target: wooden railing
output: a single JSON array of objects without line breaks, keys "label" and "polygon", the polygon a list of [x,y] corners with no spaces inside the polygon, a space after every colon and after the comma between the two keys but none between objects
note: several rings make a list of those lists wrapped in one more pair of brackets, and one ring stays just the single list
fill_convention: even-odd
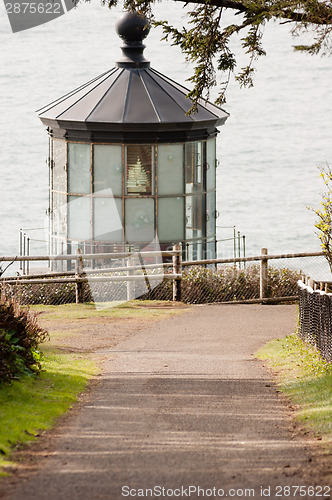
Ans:
[{"label": "wooden railing", "polygon": [[[294,259],[306,257],[318,257],[323,256],[324,252],[310,252],[275,254],[269,254],[266,248],[261,249],[261,255],[223,259],[209,259],[190,261],[183,261],[181,246],[175,244],[172,251],[150,251],[142,253],[125,253],[81,254],[80,250],[76,255],[66,255],[8,256],[0,257],[0,262],[27,262],[46,261],[50,262],[63,261],[71,261],[75,263],[75,271],[50,272],[39,274],[32,274],[13,277],[1,277],[0,281],[9,284],[45,284],[47,278],[47,283],[76,283],[76,302],[83,302],[83,283],[91,282],[116,282],[123,281],[127,282],[127,300],[132,300],[133,296],[131,283],[144,278],[149,289],[149,282],[162,279],[173,280],[173,300],[181,301],[181,281],[183,276],[182,269],[189,266],[208,266],[222,264],[234,264],[256,262],[260,262],[260,289],[259,298],[251,299],[246,302],[264,302],[275,301],[276,297],[271,298],[267,297],[268,281],[268,264],[270,260],[285,259]],[[126,265],[118,267],[108,267],[100,269],[84,269],[83,261],[97,261],[101,259],[106,260],[113,260],[126,259]],[[148,271],[157,268],[161,269],[172,267],[172,273],[154,274],[148,274]],[[161,261],[149,264],[144,264],[143,259],[147,257]],[[288,296],[286,297],[278,297],[279,300],[296,300],[298,296]],[[118,276],[110,274],[122,271],[127,275]],[[139,265],[132,264],[135,256],[139,258]],[[172,257],[172,262],[161,262],[168,257]],[[109,274],[106,276],[93,276],[98,273]],[[134,274],[138,270],[143,271],[143,275]]]}]

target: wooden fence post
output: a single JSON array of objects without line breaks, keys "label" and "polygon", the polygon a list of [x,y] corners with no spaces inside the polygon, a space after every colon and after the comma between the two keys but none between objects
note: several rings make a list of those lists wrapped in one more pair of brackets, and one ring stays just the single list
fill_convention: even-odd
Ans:
[{"label": "wooden fence post", "polygon": [[[177,251],[178,253],[177,255],[173,256],[173,274],[182,274],[182,266],[181,249],[181,245],[176,243],[173,247],[173,251]],[[173,301],[181,301],[181,279],[174,279],[173,282]]]},{"label": "wooden fence post", "polygon": [[[267,258],[263,258],[260,262],[260,299],[268,298],[267,297],[268,281],[268,260]],[[261,251],[261,256],[267,256],[268,252],[267,248],[262,248]]]},{"label": "wooden fence post", "polygon": [[77,252],[77,257],[75,261],[75,268],[76,290],[76,304],[83,303],[84,301],[84,293],[83,282],[77,280],[80,278],[82,278],[84,270],[83,267],[83,262],[82,253],[80,249],[78,247]]}]

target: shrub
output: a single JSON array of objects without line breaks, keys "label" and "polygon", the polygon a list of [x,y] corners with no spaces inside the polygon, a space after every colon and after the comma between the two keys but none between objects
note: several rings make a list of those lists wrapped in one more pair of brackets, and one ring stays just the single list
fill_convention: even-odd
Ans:
[{"label": "shrub", "polygon": [[[234,266],[221,266],[216,269],[213,267],[192,266],[183,268],[183,277],[181,287],[181,291],[182,301],[186,303],[200,303],[223,302],[259,298],[260,286],[260,266],[256,264],[252,264],[240,269]],[[268,272],[268,297],[281,297],[297,295],[297,281],[301,276],[299,272],[285,268],[277,268],[269,265]],[[141,299],[172,300],[172,282],[168,280],[164,280],[161,284],[149,293],[142,295]]]},{"label": "shrub", "polygon": [[48,333],[37,324],[36,315],[27,308],[23,309],[14,298],[7,296],[2,289],[0,296],[0,383],[8,382],[14,378],[18,378],[23,374],[36,374],[41,369],[40,358],[40,354],[38,351],[38,345],[48,337]]},{"label": "shrub", "polygon": [[[200,303],[223,302],[239,300],[247,300],[259,298],[260,280],[260,264],[248,264],[244,267],[240,268],[230,265],[221,265],[216,269],[213,264],[207,267],[199,266],[183,267],[183,277],[181,286],[182,292],[182,301],[186,303]],[[18,298],[21,304],[57,304],[72,303],[76,301],[75,294],[75,284],[67,283],[56,283],[48,282],[46,278],[44,284],[23,284],[11,285],[11,293]],[[297,295],[297,280],[301,278],[301,273],[287,268],[268,266],[268,297],[284,297]],[[101,302],[127,299],[127,285],[125,281],[117,282],[102,282],[84,283],[84,302]],[[164,280],[155,287],[155,282],[151,281],[152,289],[148,292],[143,274],[141,281],[135,283],[136,297],[142,300],[172,300],[173,284],[171,280]],[[160,270],[149,270],[149,274],[159,274]],[[172,273],[172,268],[168,267],[165,272]],[[126,274],[118,272],[122,276]]]}]

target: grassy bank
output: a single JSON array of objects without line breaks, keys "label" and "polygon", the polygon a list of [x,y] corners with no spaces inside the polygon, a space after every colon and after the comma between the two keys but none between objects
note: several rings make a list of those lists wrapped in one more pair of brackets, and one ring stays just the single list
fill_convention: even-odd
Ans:
[{"label": "grassy bank", "polygon": [[316,435],[322,438],[325,443],[332,444],[332,364],[325,362],[315,350],[308,345],[303,343],[296,334],[272,341],[258,351],[257,355],[261,360],[266,360],[268,365],[276,374],[278,383],[281,390],[297,406],[296,415],[298,419]]},{"label": "grassy bank", "polygon": [[26,376],[19,380],[0,387],[1,424],[0,429],[0,475],[5,474],[8,466],[13,465],[9,460],[10,452],[19,446],[31,442],[43,431],[52,427],[58,417],[67,411],[76,401],[79,393],[84,390],[89,379],[98,372],[97,364],[76,355],[60,354],[47,354],[43,361],[43,372],[37,377]]}]

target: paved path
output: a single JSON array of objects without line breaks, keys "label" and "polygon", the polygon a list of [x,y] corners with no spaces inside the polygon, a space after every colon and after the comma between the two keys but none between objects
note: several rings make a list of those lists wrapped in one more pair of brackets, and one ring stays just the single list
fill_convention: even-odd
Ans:
[{"label": "paved path", "polygon": [[[108,358],[104,375],[80,410],[67,419],[60,429],[53,449],[38,471],[15,487],[8,500],[84,500],[138,498],[140,493],[137,489],[159,486],[174,490],[174,499],[180,492],[185,499],[189,493],[188,486],[222,490],[234,498],[252,497],[263,498],[261,487],[269,498],[287,498],[277,486],[306,485],[315,483],[310,463],[312,450],[309,441],[296,437],[293,431],[289,408],[277,392],[267,370],[251,355],[262,345],[270,339],[293,333],[296,323],[296,306],[226,305],[194,306],[180,315],[161,321],[118,345],[115,349],[104,351]],[[153,495],[148,492],[146,498],[168,498],[163,490],[155,489]],[[191,489],[191,498],[203,498],[202,492]],[[314,498],[308,495],[295,498]]]}]

